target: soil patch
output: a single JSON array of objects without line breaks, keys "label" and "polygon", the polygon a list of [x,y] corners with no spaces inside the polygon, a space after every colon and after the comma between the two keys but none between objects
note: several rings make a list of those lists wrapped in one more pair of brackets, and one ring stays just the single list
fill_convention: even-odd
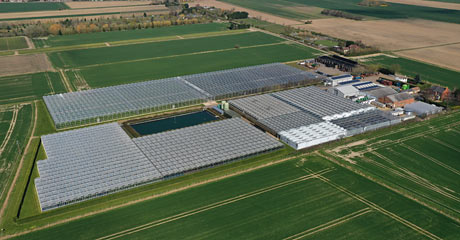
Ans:
[{"label": "soil patch", "polygon": [[37,54],[33,55],[28,55],[8,56],[0,57],[0,76],[5,76],[16,75],[49,71],[54,71],[54,70],[46,55],[44,54]]}]

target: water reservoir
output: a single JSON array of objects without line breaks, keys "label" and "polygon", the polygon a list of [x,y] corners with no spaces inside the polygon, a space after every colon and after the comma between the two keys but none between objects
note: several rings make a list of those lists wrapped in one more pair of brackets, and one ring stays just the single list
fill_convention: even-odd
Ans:
[{"label": "water reservoir", "polygon": [[141,123],[131,124],[130,125],[140,136],[152,134],[167,131],[196,125],[213,121],[220,119],[211,113],[207,111],[201,111],[166,118],[162,119],[155,119],[150,121],[146,121]]}]

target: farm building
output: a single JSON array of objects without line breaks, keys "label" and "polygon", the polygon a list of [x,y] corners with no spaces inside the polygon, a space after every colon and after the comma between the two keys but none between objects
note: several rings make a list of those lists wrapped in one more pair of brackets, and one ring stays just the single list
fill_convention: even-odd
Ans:
[{"label": "farm building", "polygon": [[430,99],[436,101],[443,101],[448,98],[449,93],[450,93],[448,88],[446,86],[446,88],[438,86],[432,86],[431,88],[427,90],[427,92],[429,96]]},{"label": "farm building", "polygon": [[178,77],[116,86],[61,94],[45,96],[43,98],[57,128],[61,128],[105,121],[141,114],[166,110],[200,104],[209,100],[223,99],[290,87],[307,85],[322,81],[319,75],[307,72],[279,63],[261,65]]},{"label": "farm building", "polygon": [[380,102],[383,103],[386,96],[397,94],[397,92],[393,89],[389,87],[379,87],[381,88],[377,88],[368,90],[363,90],[363,94],[364,93],[375,98]]},{"label": "farm building", "polygon": [[436,105],[426,103],[424,102],[416,101],[416,102],[409,104],[404,107],[405,112],[414,114],[420,117],[426,117],[426,116],[438,113],[442,111],[442,108],[440,107],[434,106]]},{"label": "farm building", "polygon": [[[43,145],[48,158],[37,162],[40,177],[35,179],[35,184],[39,199],[41,209],[44,211],[98,197],[126,189],[180,175],[188,172],[221,164],[277,149],[283,146],[280,142],[264,133],[241,119],[235,118],[155,134],[133,139],[128,136],[117,123],[106,124],[48,135],[42,137]],[[216,144],[223,147],[217,148]]]},{"label": "farm building", "polygon": [[255,96],[239,99],[229,101],[231,109],[239,113],[251,121],[256,125],[278,137],[284,142],[296,149],[301,149],[355,134],[385,126],[398,123],[398,119],[382,112],[367,104],[360,104],[315,87],[308,87]]},{"label": "farm building", "polygon": [[332,55],[334,56],[321,56],[317,58],[316,57],[316,61],[325,65],[328,67],[333,67],[345,72],[351,72],[358,66],[358,62],[345,58],[341,57],[337,55]]},{"label": "farm building", "polygon": [[407,104],[413,103],[415,101],[413,96],[407,93],[399,93],[395,94],[384,97],[384,99],[383,103],[384,103],[392,108],[396,108],[403,107]]},{"label": "farm building", "polygon": [[341,83],[349,82],[353,80],[353,76],[349,74],[345,74],[343,75],[342,75],[330,77],[328,79],[327,78],[325,83],[327,86],[331,86],[334,87],[340,84]]}]

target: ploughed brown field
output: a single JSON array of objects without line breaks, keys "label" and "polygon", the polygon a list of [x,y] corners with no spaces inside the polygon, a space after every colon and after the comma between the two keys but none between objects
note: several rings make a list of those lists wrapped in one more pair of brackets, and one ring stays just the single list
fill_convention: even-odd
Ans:
[{"label": "ploughed brown field", "polygon": [[2,70],[0,72],[0,76],[20,75],[21,74],[41,72],[48,71],[54,71],[54,70],[46,55],[44,54],[36,54],[32,55],[28,55],[8,56],[0,57],[0,65]]}]

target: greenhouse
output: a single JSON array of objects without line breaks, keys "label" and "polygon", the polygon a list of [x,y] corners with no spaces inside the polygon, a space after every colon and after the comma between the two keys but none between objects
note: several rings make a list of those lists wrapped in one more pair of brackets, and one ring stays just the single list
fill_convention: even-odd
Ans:
[{"label": "greenhouse", "polygon": [[202,93],[191,87],[178,78],[171,78],[159,80],[122,85],[118,86],[54,95],[44,97],[45,102],[57,128],[79,125],[126,117],[134,115],[171,109],[186,106],[199,104],[205,101],[206,97]]},{"label": "greenhouse", "polygon": [[241,68],[192,75],[181,77],[185,80],[210,94],[214,100],[223,99],[252,94],[291,87],[307,85],[317,81],[322,77],[313,73],[307,72],[279,63],[268,64]]},{"label": "greenhouse", "polygon": [[136,144],[147,157],[165,177],[180,175],[186,172],[214,166],[239,159],[266,152],[279,148],[283,146],[280,142],[252,126],[248,123],[241,119],[235,118],[185,128],[156,134],[133,139]]},{"label": "greenhouse", "polygon": [[281,143],[241,119],[229,119],[155,134],[133,139],[131,139],[117,123],[112,123],[42,136],[42,143],[48,158],[37,162],[37,166],[40,177],[35,179],[35,185],[42,211],[48,210],[116,192],[137,186],[181,175],[188,172],[206,168],[270,151],[283,147]]},{"label": "greenhouse", "polygon": [[45,96],[44,100],[57,128],[61,128],[101,122],[136,115],[168,110],[202,103],[209,100],[228,98],[277,89],[308,84],[319,79],[316,74],[308,73],[280,63],[269,64],[228,70],[143,82],[69,93]]},{"label": "greenhouse", "polygon": [[37,162],[40,177],[35,179],[35,183],[42,211],[84,200],[104,195],[124,189],[161,179],[162,175],[142,153],[116,122],[102,125],[48,135],[42,137],[42,142],[48,158]]}]

